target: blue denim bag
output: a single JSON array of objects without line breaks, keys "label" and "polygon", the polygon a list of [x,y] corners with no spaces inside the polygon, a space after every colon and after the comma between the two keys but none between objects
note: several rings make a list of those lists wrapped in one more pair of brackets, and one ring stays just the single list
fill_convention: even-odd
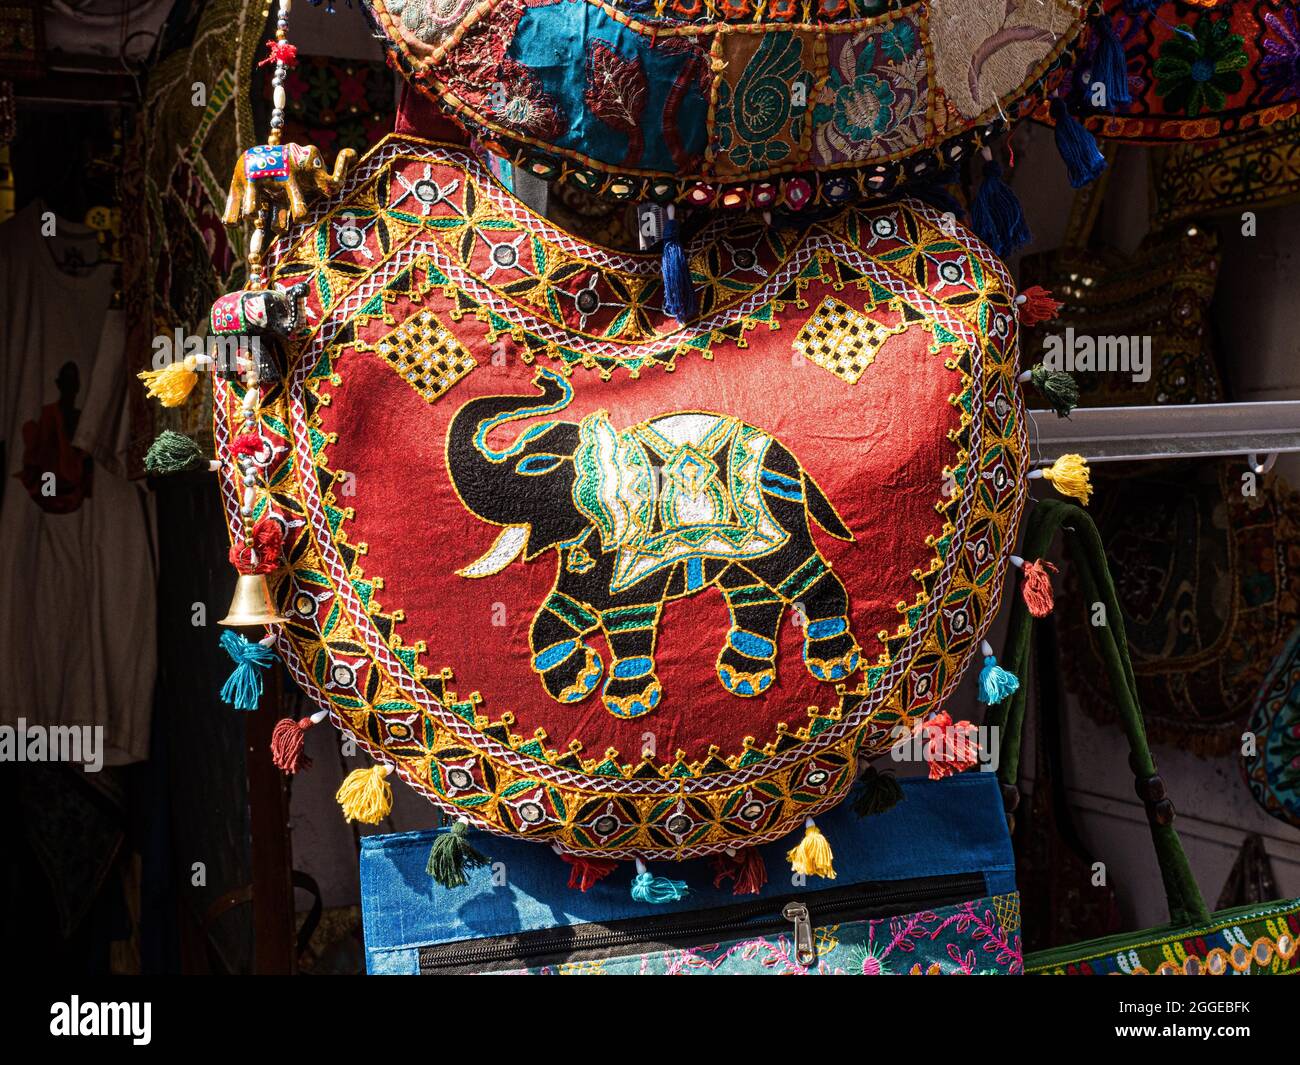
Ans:
[{"label": "blue denim bag", "polygon": [[[432,881],[424,867],[438,830],[365,837],[362,842],[360,877],[368,972],[378,974],[507,971],[708,971],[901,971],[958,971],[1019,972],[1018,900],[1015,895],[1014,862],[998,780],[993,773],[965,773],[940,781],[900,779],[904,799],[884,814],[860,819],[846,804],[818,820],[835,849],[836,879],[802,878],[788,872],[789,839],[761,847],[770,879],[760,894],[736,897],[727,886],[715,889],[709,860],[656,865],[653,872],[687,882],[687,897],[657,906],[631,898],[632,863],[582,892],[567,887],[569,866],[539,844],[475,833],[472,842],[492,860],[484,867],[467,871],[468,886],[448,891]],[[806,903],[804,928],[784,910]],[[809,960],[805,947],[809,935],[816,958]]]}]

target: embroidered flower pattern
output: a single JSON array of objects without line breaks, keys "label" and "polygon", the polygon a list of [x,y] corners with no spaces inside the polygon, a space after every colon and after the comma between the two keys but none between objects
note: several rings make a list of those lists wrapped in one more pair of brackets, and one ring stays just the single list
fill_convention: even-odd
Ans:
[{"label": "embroidered flower pattern", "polygon": [[923,140],[925,129],[925,58],[914,25],[903,21],[889,30],[869,30],[841,40],[829,42],[830,73],[814,107],[814,162],[818,165],[853,160],[896,151]]},{"label": "embroidered flower pattern", "polygon": [[1249,62],[1243,46],[1243,37],[1230,33],[1229,20],[1201,17],[1192,31],[1183,26],[1163,45],[1153,69],[1156,79],[1156,92],[1169,112],[1180,112],[1194,118],[1205,112],[1213,113],[1225,108],[1228,96],[1239,92],[1244,83],[1240,72]]},{"label": "embroidered flower pattern", "polygon": [[1259,66],[1259,73],[1264,99],[1272,102],[1292,99],[1300,96],[1300,16],[1294,7],[1283,11],[1281,16],[1268,12],[1262,17],[1267,30],[1260,43],[1265,55]]},{"label": "embroidered flower pattern", "polygon": [[[888,975],[898,973],[918,975],[957,975],[1016,974],[1022,971],[1017,895],[985,898],[948,907],[896,917],[854,921],[817,933],[817,961],[807,967],[797,959],[792,936],[787,933],[601,960],[598,969],[588,968],[583,971],[615,975],[649,974],[670,975],[756,974],[801,975]],[[575,970],[562,966],[544,966],[514,971],[541,975]]]}]

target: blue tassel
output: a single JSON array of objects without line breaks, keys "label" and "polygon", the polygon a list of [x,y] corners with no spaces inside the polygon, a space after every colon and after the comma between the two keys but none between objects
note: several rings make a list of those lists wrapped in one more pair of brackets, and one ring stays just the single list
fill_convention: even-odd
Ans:
[{"label": "blue tassel", "polygon": [[685,897],[688,891],[687,884],[683,881],[677,881],[651,875],[641,860],[637,858],[636,863],[637,873],[631,886],[631,895],[634,900],[654,904],[659,904],[679,900]]},{"label": "blue tassel", "polygon": [[976,699],[980,702],[991,705],[999,703],[1017,691],[1019,687],[1019,681],[1016,676],[999,666],[988,642],[983,642],[981,648],[984,658],[984,664],[979,676],[979,694]]},{"label": "blue tassel", "polygon": [[1066,165],[1070,184],[1074,189],[1082,188],[1098,178],[1106,169],[1106,160],[1098,149],[1095,139],[1072,115],[1063,99],[1055,98],[1050,106],[1055,123],[1055,138],[1058,151]]},{"label": "blue tassel", "polygon": [[230,656],[235,663],[235,669],[222,687],[220,696],[223,701],[240,711],[251,711],[256,709],[262,693],[262,678],[258,670],[267,669],[276,657],[271,647],[252,642],[232,630],[227,630],[220,636],[220,645]]},{"label": "blue tassel", "polygon": [[696,314],[696,298],[692,283],[689,265],[680,241],[679,225],[676,219],[671,217],[666,220],[662,252],[661,266],[663,289],[663,311],[683,324]]},{"label": "blue tassel", "polygon": [[1132,100],[1128,84],[1127,57],[1111,19],[1103,14],[1096,21],[1098,45],[1093,62],[1093,82],[1104,84],[1105,90],[1106,109],[1113,111],[1119,107],[1131,104]]},{"label": "blue tassel", "polygon": [[980,238],[1001,258],[1005,258],[1029,242],[1032,238],[1017,197],[1003,179],[1003,169],[997,160],[988,160],[984,167],[984,176],[971,205],[972,227]]}]

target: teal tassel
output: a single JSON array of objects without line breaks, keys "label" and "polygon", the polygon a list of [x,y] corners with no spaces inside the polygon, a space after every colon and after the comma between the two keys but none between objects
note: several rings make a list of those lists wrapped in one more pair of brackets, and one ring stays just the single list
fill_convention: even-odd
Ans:
[{"label": "teal tassel", "polygon": [[663,291],[663,311],[683,324],[696,314],[696,298],[692,283],[689,265],[680,241],[679,224],[675,218],[667,218],[665,226],[661,263]]},{"label": "teal tassel", "polygon": [[251,711],[256,709],[262,693],[262,678],[258,670],[267,669],[276,657],[271,647],[250,641],[232,630],[227,630],[220,636],[220,645],[229,655],[235,663],[235,669],[222,687],[220,696],[223,701],[240,711]]},{"label": "teal tassel", "polygon": [[659,904],[680,900],[686,896],[688,889],[686,882],[651,876],[641,859],[637,859],[636,864],[637,873],[631,887],[631,895],[634,900],[654,904]]},{"label": "teal tassel", "polygon": [[1001,258],[1005,258],[1032,240],[1020,203],[1014,193],[1004,180],[1002,167],[995,159],[985,162],[983,179],[972,202],[970,214],[973,230]]},{"label": "teal tassel", "polygon": [[1055,124],[1055,138],[1058,151],[1066,165],[1070,184],[1074,189],[1082,188],[1098,178],[1106,169],[1106,160],[1099,150],[1093,135],[1073,117],[1063,99],[1057,98],[1052,101],[1051,109]]},{"label": "teal tassel", "polygon": [[1115,110],[1120,106],[1128,106],[1132,101],[1128,83],[1127,57],[1110,18],[1102,13],[1094,23],[1097,31],[1098,45],[1092,69],[1094,83],[1102,83],[1105,87],[1106,110]]},{"label": "teal tassel", "polygon": [[981,647],[984,658],[984,664],[979,676],[979,690],[978,701],[990,705],[999,703],[1017,691],[1019,687],[1019,680],[1011,673],[999,666],[988,643],[984,642]]}]

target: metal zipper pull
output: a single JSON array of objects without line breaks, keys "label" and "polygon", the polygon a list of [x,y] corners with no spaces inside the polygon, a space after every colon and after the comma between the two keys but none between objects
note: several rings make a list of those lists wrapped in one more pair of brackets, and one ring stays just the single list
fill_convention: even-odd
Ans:
[{"label": "metal zipper pull", "polygon": [[809,913],[807,906],[803,902],[792,901],[785,905],[782,912],[783,916],[794,924],[794,941],[796,962],[805,967],[809,967],[817,961],[817,955]]}]

